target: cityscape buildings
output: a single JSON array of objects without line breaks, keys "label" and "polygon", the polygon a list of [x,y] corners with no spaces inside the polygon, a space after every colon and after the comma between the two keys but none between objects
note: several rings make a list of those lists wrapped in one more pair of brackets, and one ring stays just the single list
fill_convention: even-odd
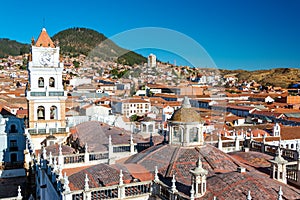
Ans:
[{"label": "cityscape buildings", "polygon": [[[43,27],[37,40],[32,39],[31,50],[29,54],[27,71],[18,71],[11,65],[4,64],[3,74],[10,74],[2,76],[0,128],[0,150],[1,166],[0,177],[1,183],[10,187],[11,193],[0,193],[0,198],[17,199],[91,199],[253,199],[300,199],[299,184],[300,158],[299,111],[300,99],[294,93],[282,88],[267,87],[254,82],[240,81],[235,77],[222,77],[217,70],[196,69],[185,66],[176,66],[156,61],[155,55],[150,54],[147,62],[136,67],[107,61],[101,63],[102,73],[90,67],[100,65],[97,61],[86,64],[82,68],[76,69],[74,62],[69,61],[70,57],[61,55],[59,44],[53,41]],[[113,66],[120,71],[126,69],[128,74],[118,78],[113,74]],[[19,63],[18,58],[11,58],[10,63]],[[72,78],[77,74],[84,79]]]}]

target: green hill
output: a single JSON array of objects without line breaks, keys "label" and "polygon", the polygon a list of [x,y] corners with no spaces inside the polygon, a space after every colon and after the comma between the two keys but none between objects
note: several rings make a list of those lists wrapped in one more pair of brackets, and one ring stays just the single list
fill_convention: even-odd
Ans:
[{"label": "green hill", "polygon": [[27,44],[23,44],[18,42],[14,40],[12,40],[5,38],[0,39],[0,58],[6,57],[10,55],[14,56],[19,55],[21,55],[25,53],[29,53],[30,46]]},{"label": "green hill", "polygon": [[146,58],[136,53],[122,48],[116,45],[113,41],[109,40],[106,36],[96,31],[90,29],[84,28],[70,28],[60,32],[56,34],[52,37],[53,41],[58,41],[61,48],[61,53],[67,55],[74,56],[78,56],[79,54],[83,54],[87,56],[92,59],[96,58],[100,58],[106,60],[113,60],[120,63],[132,65],[135,64],[139,64],[147,61]]}]

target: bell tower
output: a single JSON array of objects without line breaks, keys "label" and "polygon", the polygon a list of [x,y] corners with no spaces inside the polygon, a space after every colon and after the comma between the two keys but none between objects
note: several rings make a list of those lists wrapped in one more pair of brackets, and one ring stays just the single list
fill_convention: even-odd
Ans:
[{"label": "bell tower", "polygon": [[67,97],[66,91],[64,91],[62,76],[63,69],[63,64],[60,60],[59,52],[60,48],[56,45],[54,43],[49,36],[45,28],[43,28],[36,42],[32,38],[31,47],[31,53],[28,64],[28,72],[29,76],[26,94],[28,105],[28,133],[35,136],[34,138],[40,138],[36,136],[42,136],[40,140],[35,142],[35,147],[40,146],[40,142],[44,139],[46,135],[51,134],[66,133],[65,104]]}]

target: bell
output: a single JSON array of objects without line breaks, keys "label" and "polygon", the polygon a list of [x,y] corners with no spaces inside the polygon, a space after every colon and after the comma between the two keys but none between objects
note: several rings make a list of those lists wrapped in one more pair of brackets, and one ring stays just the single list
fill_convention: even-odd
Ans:
[{"label": "bell", "polygon": [[38,112],[38,116],[39,118],[43,118],[44,116],[44,114],[42,110],[39,110]]},{"label": "bell", "polygon": [[40,79],[39,82],[39,87],[44,87],[44,83],[43,79]]}]

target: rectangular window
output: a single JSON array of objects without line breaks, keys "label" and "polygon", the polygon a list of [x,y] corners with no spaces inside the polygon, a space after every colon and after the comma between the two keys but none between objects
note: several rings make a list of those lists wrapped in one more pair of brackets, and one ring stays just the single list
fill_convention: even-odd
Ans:
[{"label": "rectangular window", "polygon": [[10,140],[10,146],[12,147],[16,147],[17,145],[17,140]]},{"label": "rectangular window", "polygon": [[9,150],[12,151],[18,151],[17,140],[10,140],[10,146]]}]

